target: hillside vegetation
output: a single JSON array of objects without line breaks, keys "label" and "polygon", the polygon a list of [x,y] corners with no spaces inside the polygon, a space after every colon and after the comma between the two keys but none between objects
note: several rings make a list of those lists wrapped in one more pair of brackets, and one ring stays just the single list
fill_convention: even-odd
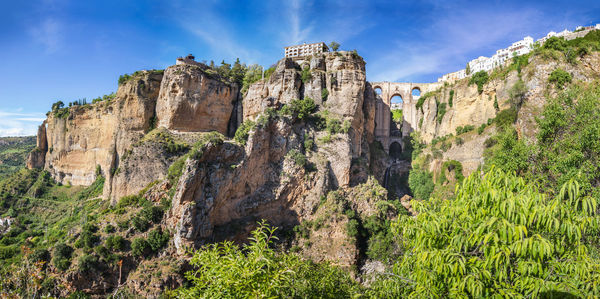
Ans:
[{"label": "hillside vegetation", "polygon": [[[36,150],[33,138],[0,140],[0,218],[11,222],[0,227],[0,297],[62,297],[261,298],[576,298],[600,297],[600,75],[583,78],[577,71],[589,57],[599,58],[600,31],[594,31],[583,38],[567,41],[553,37],[530,54],[514,58],[511,64],[488,73],[481,73],[420,97],[419,114],[435,107],[429,123],[438,127],[460,102],[470,87],[496,116],[477,124],[460,125],[449,134],[434,137],[427,143],[418,132],[404,138],[403,162],[410,168],[404,176],[389,176],[411,192],[401,200],[378,180],[390,159],[376,140],[352,148],[350,136],[370,126],[354,125],[370,117],[366,96],[356,119],[337,112],[331,102],[342,98],[333,87],[320,99],[307,96],[255,111],[257,117],[238,124],[236,132],[228,137],[216,132],[186,134],[153,125],[139,133],[140,138],[121,158],[129,162],[104,171],[98,164],[94,183],[86,187],[58,183],[48,169],[25,169],[26,153]],[[323,95],[323,88],[306,88],[312,81],[333,84],[332,73],[293,64],[290,59],[272,68],[264,79],[260,68],[236,65],[210,68],[210,72],[241,85],[244,93],[255,94],[270,82],[279,87],[284,78],[297,77],[295,88]],[[139,166],[157,147],[167,157],[164,176],[154,178],[145,188],[112,201],[101,198],[110,175],[153,169],[124,169],[125,165]],[[444,154],[468,143],[481,149],[481,166],[467,174],[463,163]],[[352,64],[357,54],[336,52],[320,61]],[[301,213],[296,222],[276,226],[256,215],[284,218]],[[500,99],[485,92],[513,77]],[[346,159],[348,175],[361,178],[354,180],[336,173]],[[124,86],[142,75],[135,74],[119,79]],[[550,67],[541,83],[535,71]],[[394,121],[402,121],[402,111],[392,111]],[[530,97],[534,85],[541,98]],[[369,154],[352,156],[355,150]],[[270,176],[273,180],[251,180]],[[338,178],[348,179],[343,187]]]}]

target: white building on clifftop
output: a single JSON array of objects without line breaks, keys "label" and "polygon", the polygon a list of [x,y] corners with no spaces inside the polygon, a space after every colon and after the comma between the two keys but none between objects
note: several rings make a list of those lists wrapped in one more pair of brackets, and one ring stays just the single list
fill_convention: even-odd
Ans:
[{"label": "white building on clifftop", "polygon": [[297,57],[308,56],[325,52],[330,50],[324,42],[318,42],[320,43],[305,44],[285,47],[285,58],[292,57]]}]

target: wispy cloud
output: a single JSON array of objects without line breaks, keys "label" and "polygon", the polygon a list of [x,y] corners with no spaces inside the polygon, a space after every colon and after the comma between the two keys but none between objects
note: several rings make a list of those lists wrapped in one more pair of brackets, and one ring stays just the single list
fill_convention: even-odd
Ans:
[{"label": "wispy cloud", "polygon": [[174,6],[172,7],[174,19],[178,21],[179,25],[185,30],[191,33],[202,40],[211,49],[213,53],[220,53],[220,56],[233,58],[235,57],[247,62],[254,62],[259,54],[259,51],[254,51],[238,43],[235,34],[234,25],[227,20],[228,17],[222,17],[214,6],[219,3],[200,3],[203,5],[180,5],[180,3],[174,2]]},{"label": "wispy cloud", "polygon": [[531,28],[543,18],[537,10],[524,8],[517,11],[513,10],[503,10],[496,8],[477,8],[461,9],[443,7],[437,12],[432,15],[433,22],[417,31],[409,40],[398,40],[392,50],[378,58],[370,64],[371,68],[372,81],[384,81],[411,80],[416,77],[443,72],[451,72],[463,67],[466,62],[479,56],[489,56],[493,54],[493,46],[504,47],[510,45],[501,43],[513,38],[515,42],[527,34],[525,28]]},{"label": "wispy cloud", "polygon": [[36,135],[38,126],[45,120],[44,114],[40,113],[19,113],[4,111],[0,111],[0,137],[11,136],[27,136]]},{"label": "wispy cloud", "polygon": [[310,2],[303,2],[299,0],[290,0],[288,4],[288,11],[287,11],[289,18],[290,31],[285,31],[281,33],[286,37],[289,37],[289,43],[294,44],[298,44],[306,41],[313,28],[311,24],[303,28],[302,16],[302,12],[308,10],[311,4]]},{"label": "wispy cloud", "polygon": [[62,23],[55,18],[51,17],[47,17],[30,29],[30,33],[32,37],[35,42],[41,44],[45,48],[45,52],[49,54],[53,53],[60,49],[62,45],[63,41],[63,35],[64,27]]}]

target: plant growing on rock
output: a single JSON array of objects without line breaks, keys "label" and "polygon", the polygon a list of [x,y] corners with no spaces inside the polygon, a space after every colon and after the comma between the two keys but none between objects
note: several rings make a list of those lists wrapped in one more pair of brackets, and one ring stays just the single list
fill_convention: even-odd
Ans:
[{"label": "plant growing on rock", "polygon": [[473,74],[469,80],[469,85],[472,84],[476,84],[478,88],[478,92],[481,94],[483,91],[483,87],[488,81],[489,77],[487,72],[485,71],[480,71],[474,74]]},{"label": "plant growing on rock", "polygon": [[572,79],[572,78],[571,74],[559,68],[553,71],[550,75],[548,79],[549,83],[554,83],[555,85],[558,89],[562,89],[567,83],[571,83]]}]

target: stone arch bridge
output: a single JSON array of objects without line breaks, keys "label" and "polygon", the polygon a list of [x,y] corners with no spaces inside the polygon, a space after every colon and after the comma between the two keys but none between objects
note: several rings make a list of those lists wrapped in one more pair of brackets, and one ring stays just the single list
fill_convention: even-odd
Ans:
[{"label": "stone arch bridge", "polygon": [[[393,152],[402,151],[405,146],[401,139],[405,136],[409,136],[409,134],[417,129],[417,112],[416,105],[420,96],[428,92],[438,89],[444,83],[405,83],[383,82],[370,82],[376,94],[375,134],[376,139],[380,141],[386,151],[393,156]],[[401,129],[393,126],[391,114],[391,101],[394,96],[400,96],[402,100],[402,105],[403,117]],[[418,95],[413,95],[413,91],[418,91]]]}]

